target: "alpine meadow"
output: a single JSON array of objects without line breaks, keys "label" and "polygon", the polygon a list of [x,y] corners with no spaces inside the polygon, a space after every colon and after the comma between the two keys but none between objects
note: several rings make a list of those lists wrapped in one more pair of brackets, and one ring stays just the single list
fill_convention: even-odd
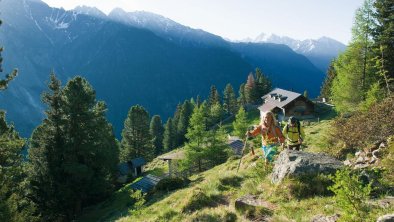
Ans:
[{"label": "alpine meadow", "polygon": [[316,1],[301,0],[297,1],[252,0],[238,1],[152,1],[28,0],[0,0],[0,222],[28,222],[54,221],[58,222],[151,221],[229,222],[244,221],[297,222],[387,222],[394,221],[394,0]]}]

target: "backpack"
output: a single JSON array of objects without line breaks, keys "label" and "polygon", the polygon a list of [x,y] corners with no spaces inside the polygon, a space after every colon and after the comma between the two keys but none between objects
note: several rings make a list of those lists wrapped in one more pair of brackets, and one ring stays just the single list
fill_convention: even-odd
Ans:
[{"label": "backpack", "polygon": [[[301,124],[299,120],[295,118],[297,126],[298,133],[300,138],[301,138],[301,133],[300,128]],[[289,130],[289,124],[286,124],[286,131],[288,134]]]}]

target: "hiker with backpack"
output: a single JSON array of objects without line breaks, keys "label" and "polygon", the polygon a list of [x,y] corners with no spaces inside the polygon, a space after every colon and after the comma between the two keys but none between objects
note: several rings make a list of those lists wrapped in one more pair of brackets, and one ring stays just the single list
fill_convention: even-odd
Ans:
[{"label": "hiker with backpack", "polygon": [[262,137],[262,147],[265,159],[265,163],[273,161],[273,157],[276,155],[281,144],[283,144],[285,139],[279,127],[277,126],[275,117],[273,113],[271,112],[267,112],[261,119],[261,123],[255,129],[251,131],[247,131],[246,135],[249,137],[252,136],[256,136],[260,134]]},{"label": "hiker with backpack", "polygon": [[287,149],[291,150],[295,150],[299,151],[302,143],[305,138],[305,134],[303,128],[300,123],[300,121],[296,118],[292,116],[291,116],[288,121],[288,122],[283,129],[283,134],[286,139],[286,145]]}]

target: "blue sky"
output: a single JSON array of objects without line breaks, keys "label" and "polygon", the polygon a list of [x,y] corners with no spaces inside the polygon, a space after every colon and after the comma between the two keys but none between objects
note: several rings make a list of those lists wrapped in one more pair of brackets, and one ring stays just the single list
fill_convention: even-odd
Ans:
[{"label": "blue sky", "polygon": [[71,9],[79,5],[94,6],[108,14],[113,8],[118,7],[122,8],[127,11],[148,11],[162,15],[184,25],[205,30],[214,34],[233,40],[238,40],[250,37],[254,38],[261,33],[272,33],[287,36],[298,39],[317,38],[323,36],[327,36],[335,39],[347,44],[351,37],[351,27],[353,23],[354,13],[356,9],[362,5],[363,0],[42,0],[51,6],[60,7],[67,9]]}]

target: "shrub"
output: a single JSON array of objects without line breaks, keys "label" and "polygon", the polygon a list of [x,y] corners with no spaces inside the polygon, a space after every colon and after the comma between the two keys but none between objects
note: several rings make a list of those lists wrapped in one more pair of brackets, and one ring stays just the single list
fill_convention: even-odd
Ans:
[{"label": "shrub", "polygon": [[170,191],[178,189],[183,187],[189,182],[179,177],[168,177],[170,178],[165,178],[161,180],[160,181],[156,186],[155,189],[161,191]]},{"label": "shrub", "polygon": [[340,151],[340,155],[345,156],[347,152],[346,149],[350,152],[358,148],[366,146],[377,141],[382,141],[394,134],[394,96],[387,98],[381,102],[371,106],[367,111],[359,112],[354,113],[350,118],[339,118],[334,123],[334,133],[333,137],[335,138],[344,144]]},{"label": "shrub", "polygon": [[335,193],[336,204],[343,211],[340,219],[343,221],[362,221],[368,214],[369,210],[366,201],[368,199],[371,192],[371,183],[363,186],[363,182],[359,179],[359,175],[349,169],[345,168],[336,172],[335,176],[331,176],[334,184],[328,188]]},{"label": "shrub", "polygon": [[142,193],[142,191],[140,190],[135,191],[131,190],[130,192],[130,196],[134,202],[133,207],[130,211],[130,214],[139,214],[141,209],[143,209],[143,205],[145,204],[146,200],[146,194]]}]

